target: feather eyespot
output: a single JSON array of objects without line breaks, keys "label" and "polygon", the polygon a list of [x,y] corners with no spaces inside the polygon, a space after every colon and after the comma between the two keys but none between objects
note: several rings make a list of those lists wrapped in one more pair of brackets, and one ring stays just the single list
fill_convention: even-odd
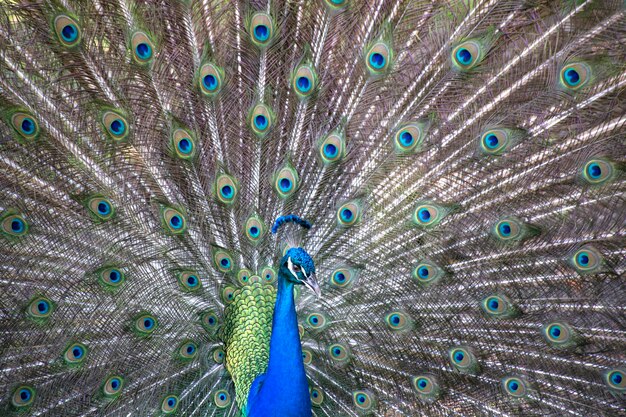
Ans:
[{"label": "feather eyespot", "polygon": [[324,156],[329,159],[332,159],[336,157],[338,153],[338,148],[335,144],[329,143],[328,144],[324,144],[323,149],[322,151]]},{"label": "feather eyespot", "polygon": [[262,238],[266,231],[266,228],[264,223],[260,217],[256,215],[251,215],[246,221],[244,227],[244,232],[249,241],[255,244],[259,242]]},{"label": "feather eyespot", "polygon": [[487,297],[482,300],[481,305],[484,312],[489,316],[500,318],[508,318],[516,316],[518,314],[518,310],[516,309],[508,298],[503,295],[494,294]]},{"label": "feather eyespot", "polygon": [[136,317],[134,321],[134,329],[137,335],[142,337],[146,337],[152,334],[158,327],[158,322],[155,316],[145,313]]},{"label": "feather eyespot", "polygon": [[422,401],[426,403],[431,403],[437,400],[439,396],[440,392],[439,384],[435,376],[428,374],[423,374],[411,378],[411,384],[414,391],[418,398]]},{"label": "feather eyespot", "polygon": [[471,39],[466,40],[457,45],[452,49],[451,54],[452,65],[453,69],[463,72],[469,71],[477,66],[484,58],[488,49],[492,43],[493,37],[489,34],[485,33],[484,35]]},{"label": "feather eyespot", "polygon": [[479,366],[475,356],[470,349],[461,346],[457,346],[449,349],[449,358],[452,365],[456,370],[462,373],[477,373],[479,369]]},{"label": "feather eyespot", "polygon": [[253,15],[250,21],[249,29],[249,33],[254,44],[261,48],[267,47],[271,43],[274,33],[274,24],[270,15],[260,12]]},{"label": "feather eyespot", "polygon": [[521,378],[513,376],[502,378],[501,384],[504,391],[506,393],[512,397],[517,398],[524,398],[527,394],[527,386],[525,382]]},{"label": "feather eyespot", "polygon": [[500,127],[487,130],[480,136],[480,151],[484,154],[497,156],[502,154],[510,149],[525,137],[525,131],[521,130],[522,129]]},{"label": "feather eyespot", "polygon": [[106,132],[114,141],[119,142],[125,140],[128,136],[129,133],[128,124],[125,117],[120,114],[121,113],[111,111],[104,112],[101,120]]},{"label": "feather eyespot", "polygon": [[584,165],[582,172],[582,178],[588,183],[594,185],[599,185],[608,181],[614,177],[615,169],[612,162],[602,159],[591,159]]},{"label": "feather eyespot", "polygon": [[317,76],[315,70],[312,66],[308,65],[302,65],[297,68],[295,72],[292,76],[292,86],[297,96],[301,99],[305,99],[313,94],[317,85]]},{"label": "feather eyespot", "polygon": [[185,361],[190,361],[197,357],[198,347],[194,342],[190,341],[185,341],[178,347],[177,352],[179,359]]},{"label": "feather eyespot", "polygon": [[571,63],[563,67],[560,72],[560,83],[565,89],[575,91],[580,89],[590,82],[592,75],[592,70],[586,63]]},{"label": "feather eyespot", "polygon": [[444,271],[440,267],[433,263],[429,261],[422,261],[417,265],[413,271],[413,277],[416,282],[421,285],[431,285],[439,281],[443,277]]},{"label": "feather eyespot", "polygon": [[208,311],[201,313],[200,318],[201,325],[209,332],[211,333],[216,330],[219,323],[217,315],[212,311]]},{"label": "feather eyespot", "polygon": [[351,285],[354,281],[356,277],[356,271],[350,268],[339,268],[331,273],[330,283],[333,287],[340,288],[345,288]]},{"label": "feather eyespot", "polygon": [[250,127],[254,134],[259,138],[264,138],[269,132],[272,126],[274,118],[274,114],[270,108],[264,104],[259,103],[253,107],[250,113],[249,117],[249,121]]},{"label": "feather eyespot", "polygon": [[202,283],[196,272],[192,271],[185,271],[177,273],[179,285],[182,290],[186,292],[192,292],[200,290],[202,287]]},{"label": "feather eyespot", "polygon": [[36,392],[34,388],[30,386],[25,385],[21,385],[15,389],[11,398],[11,402],[13,406],[20,409],[30,406],[34,401],[36,396]]},{"label": "feather eyespot", "polygon": [[430,228],[439,224],[448,213],[451,211],[445,207],[437,205],[431,202],[426,201],[418,204],[413,214],[413,223],[418,226],[424,228]]},{"label": "feather eyespot", "polygon": [[312,405],[317,407],[321,406],[324,400],[324,393],[322,389],[317,387],[311,387],[310,390],[310,397]]},{"label": "feather eyespot", "polygon": [[544,326],[542,330],[543,335],[546,341],[554,347],[562,349],[569,348],[576,345],[580,339],[577,333],[565,322],[551,322]]},{"label": "feather eyespot", "polygon": [[460,349],[456,349],[451,352],[451,358],[455,365],[461,367],[466,367],[467,365],[468,360],[468,356],[466,352],[464,350]]},{"label": "feather eyespot", "polygon": [[332,10],[339,10],[344,7],[348,4],[349,0],[324,0],[326,5]]},{"label": "feather eyespot", "polygon": [[9,211],[0,217],[0,221],[2,226],[2,233],[6,236],[10,238],[15,237],[23,237],[28,233],[29,229],[29,225],[22,216],[11,211]]},{"label": "feather eyespot", "polygon": [[215,405],[219,408],[226,408],[229,404],[230,406],[231,399],[230,395],[227,391],[222,389],[215,392],[214,397],[214,401]]},{"label": "feather eyespot", "polygon": [[350,361],[351,353],[349,347],[340,343],[336,343],[329,346],[328,350],[330,357],[334,362],[336,364],[341,365],[346,363]]},{"label": "feather eyespot", "polygon": [[114,375],[105,380],[102,389],[103,393],[105,396],[110,398],[115,397],[120,394],[124,384],[124,379],[120,376]]},{"label": "feather eyespot", "polygon": [[180,235],[185,232],[187,228],[187,224],[186,219],[180,211],[170,207],[162,207],[161,212],[162,220],[164,225],[164,229],[169,233],[175,235]]},{"label": "feather eyespot", "polygon": [[310,365],[312,362],[313,355],[311,351],[307,349],[303,349],[302,351],[303,361],[305,365]]},{"label": "feather eyespot", "polygon": [[275,282],[277,277],[277,273],[275,269],[273,267],[269,266],[265,266],[261,271],[260,275],[262,280],[267,283],[273,283]]},{"label": "feather eyespot", "polygon": [[553,341],[559,341],[559,339],[563,339],[564,337],[564,333],[560,325],[558,324],[550,324],[546,330],[546,335]]},{"label": "feather eyespot", "polygon": [[455,57],[456,61],[461,65],[467,66],[470,65],[473,60],[473,56],[471,52],[466,48],[465,47],[461,47],[456,50]]},{"label": "feather eyespot", "polygon": [[217,178],[215,182],[214,191],[218,201],[224,204],[229,205],[233,204],[236,200],[238,194],[239,188],[239,184],[237,180],[232,176],[227,174],[220,174]]},{"label": "feather eyespot", "polygon": [[355,405],[360,412],[370,412],[376,409],[377,403],[375,396],[370,391],[366,390],[357,390],[352,393],[353,401]]},{"label": "feather eyespot", "polygon": [[611,369],[605,373],[604,378],[604,382],[613,390],[622,393],[626,391],[626,373],[621,369]]},{"label": "feather eyespot", "polygon": [[195,139],[191,133],[185,129],[181,128],[178,128],[173,131],[172,136],[171,143],[174,149],[174,154],[179,158],[185,160],[189,160],[193,158],[195,154],[196,148]]},{"label": "feather eyespot", "polygon": [[482,141],[484,147],[490,151],[496,150],[500,145],[501,147],[501,141],[502,141],[495,132],[489,132],[484,135]]},{"label": "feather eyespot", "polygon": [[87,348],[84,344],[80,343],[73,343],[64,351],[63,358],[66,364],[71,365],[76,365],[82,363],[86,358],[88,352]]},{"label": "feather eyespot", "polygon": [[366,66],[371,76],[380,76],[389,70],[391,66],[391,62],[393,58],[393,53],[391,47],[382,41],[379,41],[370,48],[366,54]]},{"label": "feather eyespot", "polygon": [[345,157],[346,148],[345,139],[345,135],[342,130],[337,130],[324,137],[318,142],[319,152],[321,159],[324,164],[331,164],[339,161]]},{"label": "feather eyespot", "polygon": [[[423,224],[427,224],[431,222],[431,218],[436,217],[437,212],[437,208],[424,207],[422,207],[417,210],[417,216],[416,216],[419,222]],[[435,215],[436,216],[433,216],[433,211]]]},{"label": "feather eyespot", "polygon": [[69,48],[73,47],[79,44],[81,40],[81,31],[78,22],[74,19],[66,15],[59,15],[54,20],[54,27],[57,37],[62,45]]},{"label": "feather eyespot", "polygon": [[27,313],[30,318],[36,320],[44,320],[50,317],[55,308],[54,303],[48,298],[41,296],[33,298],[29,304],[27,309]]},{"label": "feather eyespot", "polygon": [[387,325],[391,330],[396,331],[401,331],[408,330],[411,326],[411,321],[409,317],[405,313],[398,311],[393,311],[385,316],[385,321]]},{"label": "feather eyespot", "polygon": [[340,212],[340,216],[342,220],[346,222],[350,222],[353,219],[354,215],[354,211],[349,208],[345,208]]},{"label": "feather eyespot", "polygon": [[515,237],[519,232],[515,226],[515,225],[510,222],[506,221],[502,221],[498,223],[497,228],[497,232],[499,236],[503,239],[509,239]]},{"label": "feather eyespot", "polygon": [[235,288],[228,286],[226,286],[221,292],[221,296],[222,300],[225,304],[229,304],[233,301],[235,293]]},{"label": "feather eyespot", "polygon": [[15,112],[11,117],[11,123],[13,127],[18,134],[25,139],[29,141],[34,141],[38,136],[40,131],[38,122],[33,116],[27,113],[23,112]]},{"label": "feather eyespot", "polygon": [[425,122],[410,122],[401,126],[396,132],[394,136],[394,146],[397,153],[402,154],[408,154],[420,150],[423,143],[427,126]]},{"label": "feather eyespot", "polygon": [[123,284],[125,280],[125,276],[124,272],[120,269],[115,267],[108,267],[99,271],[98,274],[99,282],[107,287],[116,288]]},{"label": "feather eyespot", "polygon": [[154,45],[146,33],[142,32],[135,32],[132,37],[131,42],[133,57],[136,62],[140,64],[147,64],[151,62],[154,56]]},{"label": "feather eyespot", "polygon": [[583,245],[581,248],[574,252],[570,259],[571,263],[580,274],[588,274],[598,272],[601,268],[603,259],[601,254],[591,245]]},{"label": "feather eyespot", "polygon": [[421,400],[427,402],[431,402],[438,398],[440,392],[440,388],[437,379],[433,375],[427,374],[422,374],[412,378],[412,385],[417,395]]},{"label": "feather eyespot", "polygon": [[499,220],[494,226],[492,230],[494,236],[500,241],[504,243],[512,243],[519,242],[540,232],[540,230],[531,225],[527,224],[515,217],[506,217]]},{"label": "feather eyespot", "polygon": [[176,412],[178,407],[179,401],[178,397],[174,395],[167,395],[163,400],[161,404],[161,411],[165,414],[171,414]]},{"label": "feather eyespot", "polygon": [[208,97],[215,97],[221,91],[224,77],[224,71],[219,67],[211,63],[206,63],[200,68],[199,84],[201,92]]},{"label": "feather eyespot", "polygon": [[261,131],[266,129],[268,125],[268,118],[264,115],[260,114],[262,115],[256,115],[254,119],[254,124],[255,128]]},{"label": "feather eyespot", "polygon": [[485,302],[484,303],[485,310],[487,311],[491,314],[496,314],[502,311],[505,304],[500,298],[501,297],[494,296],[487,298]]},{"label": "feather eyespot", "polygon": [[463,71],[466,71],[476,66],[482,59],[482,49],[480,44],[475,41],[471,40],[462,43],[454,48],[452,52],[452,58],[456,68]]},{"label": "feather eyespot", "polygon": [[299,186],[299,177],[297,171],[288,162],[284,167],[279,170],[274,176],[274,188],[281,198],[286,198],[294,194],[297,190]]},{"label": "feather eyespot", "polygon": [[222,364],[224,360],[225,356],[225,352],[224,351],[222,348],[216,348],[213,352],[212,356],[214,361],[219,364]]},{"label": "feather eyespot", "polygon": [[250,282],[250,278],[252,274],[252,273],[249,269],[243,268],[238,271],[237,276],[238,282],[242,285],[248,285]]},{"label": "feather eyespot", "polygon": [[339,226],[347,227],[352,226],[360,220],[362,208],[358,201],[351,201],[353,202],[348,202],[339,207],[336,214],[337,220]]},{"label": "feather eyespot", "polygon": [[216,267],[220,272],[227,273],[232,271],[234,266],[232,257],[229,253],[222,249],[216,249],[214,255],[214,263]]},{"label": "feather eyespot", "polygon": [[110,200],[104,197],[100,196],[95,196],[90,198],[87,202],[87,208],[89,209],[89,213],[94,221],[105,221],[109,220],[114,217],[115,213],[115,209],[113,205]]},{"label": "feather eyespot", "polygon": [[315,330],[320,330],[325,328],[329,324],[328,317],[324,314],[316,312],[314,313],[310,313],[306,318],[305,324],[308,329]]},{"label": "feather eyespot", "polygon": [[307,318],[308,323],[312,325],[313,326],[317,326],[320,321],[320,320],[317,315],[313,314]]}]

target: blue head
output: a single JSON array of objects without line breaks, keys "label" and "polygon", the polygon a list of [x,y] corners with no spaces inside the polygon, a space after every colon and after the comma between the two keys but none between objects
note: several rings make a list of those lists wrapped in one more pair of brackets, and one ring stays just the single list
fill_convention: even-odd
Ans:
[{"label": "blue head", "polygon": [[279,276],[297,285],[304,285],[315,292],[318,297],[321,295],[321,291],[315,277],[315,267],[313,259],[311,257],[304,249],[298,247],[289,249],[281,261],[279,272]]}]

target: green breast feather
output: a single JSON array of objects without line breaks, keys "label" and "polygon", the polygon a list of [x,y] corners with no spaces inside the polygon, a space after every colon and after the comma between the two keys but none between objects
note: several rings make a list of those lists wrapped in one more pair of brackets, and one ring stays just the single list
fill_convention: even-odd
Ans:
[{"label": "green breast feather", "polygon": [[270,285],[258,282],[254,282],[234,292],[232,301],[225,310],[225,318],[222,334],[226,355],[225,361],[226,367],[234,382],[237,402],[243,411],[246,407],[247,399],[251,384],[258,375],[265,372],[269,359],[270,341],[273,312],[276,298],[276,289]]}]

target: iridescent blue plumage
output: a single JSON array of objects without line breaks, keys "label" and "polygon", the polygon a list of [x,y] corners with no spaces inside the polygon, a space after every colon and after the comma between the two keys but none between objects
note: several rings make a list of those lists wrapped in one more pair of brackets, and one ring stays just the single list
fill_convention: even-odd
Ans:
[{"label": "iridescent blue plumage", "polygon": [[286,215],[278,217],[275,221],[272,227],[272,233],[277,233],[278,229],[285,224],[290,223],[295,223],[306,229],[310,229],[311,225],[308,221],[295,215],[291,214],[290,215]]},{"label": "iridescent blue plumage", "polygon": [[283,416],[305,417],[311,415],[311,403],[307,378],[304,367],[294,296],[294,285],[304,285],[319,289],[314,277],[315,269],[313,259],[301,248],[290,248],[281,260],[278,275],[278,288],[276,302],[274,309],[270,347],[269,361],[266,372],[256,378],[252,385],[248,399],[247,412],[248,417]]}]

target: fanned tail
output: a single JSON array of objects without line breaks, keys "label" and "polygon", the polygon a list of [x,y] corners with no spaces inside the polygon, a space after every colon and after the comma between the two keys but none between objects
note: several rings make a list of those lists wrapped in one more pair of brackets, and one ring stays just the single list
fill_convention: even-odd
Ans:
[{"label": "fanned tail", "polygon": [[[624,404],[626,322],[624,318],[626,112],[624,107],[626,14],[623,1],[334,1],[123,1],[5,2],[0,15],[0,260],[3,350],[0,412],[39,415],[238,415],[250,384],[266,362],[265,330],[257,337],[258,349],[234,336],[246,334],[238,319],[267,330],[271,296],[240,307],[238,296],[261,287],[255,277],[272,284],[276,278],[275,263],[290,244],[271,232],[274,219],[294,212],[315,226],[298,242],[314,257],[323,297],[296,290],[305,361],[314,415],[618,415]],[[250,357],[249,368],[240,373],[229,361]]]}]

